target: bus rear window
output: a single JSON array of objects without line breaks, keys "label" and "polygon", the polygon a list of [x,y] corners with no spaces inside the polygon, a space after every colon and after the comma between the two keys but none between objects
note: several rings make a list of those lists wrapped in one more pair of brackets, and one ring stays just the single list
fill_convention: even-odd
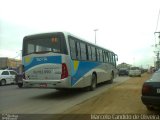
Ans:
[{"label": "bus rear window", "polygon": [[24,39],[23,48],[23,57],[24,55],[33,54],[37,54],[46,53],[50,52],[57,53],[67,54],[66,44],[64,39],[61,38],[63,37],[57,36],[59,37],[52,36],[54,37],[48,37],[50,38],[44,37],[40,38],[30,37]]}]

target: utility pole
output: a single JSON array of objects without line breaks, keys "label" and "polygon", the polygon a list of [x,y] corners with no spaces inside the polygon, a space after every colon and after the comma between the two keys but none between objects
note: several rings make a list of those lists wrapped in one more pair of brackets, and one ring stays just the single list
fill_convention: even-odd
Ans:
[{"label": "utility pole", "polygon": [[160,50],[159,45],[160,47],[160,32],[156,32],[153,34],[157,37],[156,38],[158,37],[158,41],[155,41],[159,43],[156,44],[155,42],[155,47],[156,51],[155,52],[157,59],[155,62],[156,69],[159,69],[160,67]]},{"label": "utility pole", "polygon": [[[154,33],[155,37],[155,48],[156,51],[155,51],[157,59],[156,63],[155,61],[156,69],[159,69],[160,67],[160,59],[159,58],[160,50],[159,45],[160,47],[160,32],[157,32],[159,20],[160,14],[160,8],[159,11],[157,21],[156,28]],[[158,43],[156,43],[157,42],[156,39],[157,35],[158,37]]]},{"label": "utility pole", "polygon": [[95,45],[96,43],[96,33],[98,30],[99,29],[94,29],[95,35]]}]

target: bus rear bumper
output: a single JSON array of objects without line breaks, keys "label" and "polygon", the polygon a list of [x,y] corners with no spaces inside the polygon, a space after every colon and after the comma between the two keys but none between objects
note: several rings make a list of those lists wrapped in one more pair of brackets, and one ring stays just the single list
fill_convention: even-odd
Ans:
[{"label": "bus rear bumper", "polygon": [[29,80],[23,79],[23,87],[32,88],[69,88],[72,86],[68,83],[70,83],[68,78],[64,78],[66,79],[56,80]]}]

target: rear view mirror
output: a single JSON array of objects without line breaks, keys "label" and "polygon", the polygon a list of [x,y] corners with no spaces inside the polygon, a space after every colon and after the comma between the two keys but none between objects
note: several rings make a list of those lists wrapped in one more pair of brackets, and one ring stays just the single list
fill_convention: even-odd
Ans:
[{"label": "rear view mirror", "polygon": [[116,59],[118,62],[118,55],[116,53]]}]

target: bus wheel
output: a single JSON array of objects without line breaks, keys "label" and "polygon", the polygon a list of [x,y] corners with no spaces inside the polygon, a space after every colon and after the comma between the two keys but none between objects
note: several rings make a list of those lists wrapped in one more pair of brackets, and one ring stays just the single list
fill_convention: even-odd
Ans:
[{"label": "bus wheel", "polygon": [[114,76],[114,72],[112,72],[111,75],[111,80],[109,82],[110,84],[113,83]]},{"label": "bus wheel", "polygon": [[91,92],[92,91],[96,88],[97,80],[97,78],[95,74],[92,74],[92,79],[90,80],[92,80],[90,88]]}]

